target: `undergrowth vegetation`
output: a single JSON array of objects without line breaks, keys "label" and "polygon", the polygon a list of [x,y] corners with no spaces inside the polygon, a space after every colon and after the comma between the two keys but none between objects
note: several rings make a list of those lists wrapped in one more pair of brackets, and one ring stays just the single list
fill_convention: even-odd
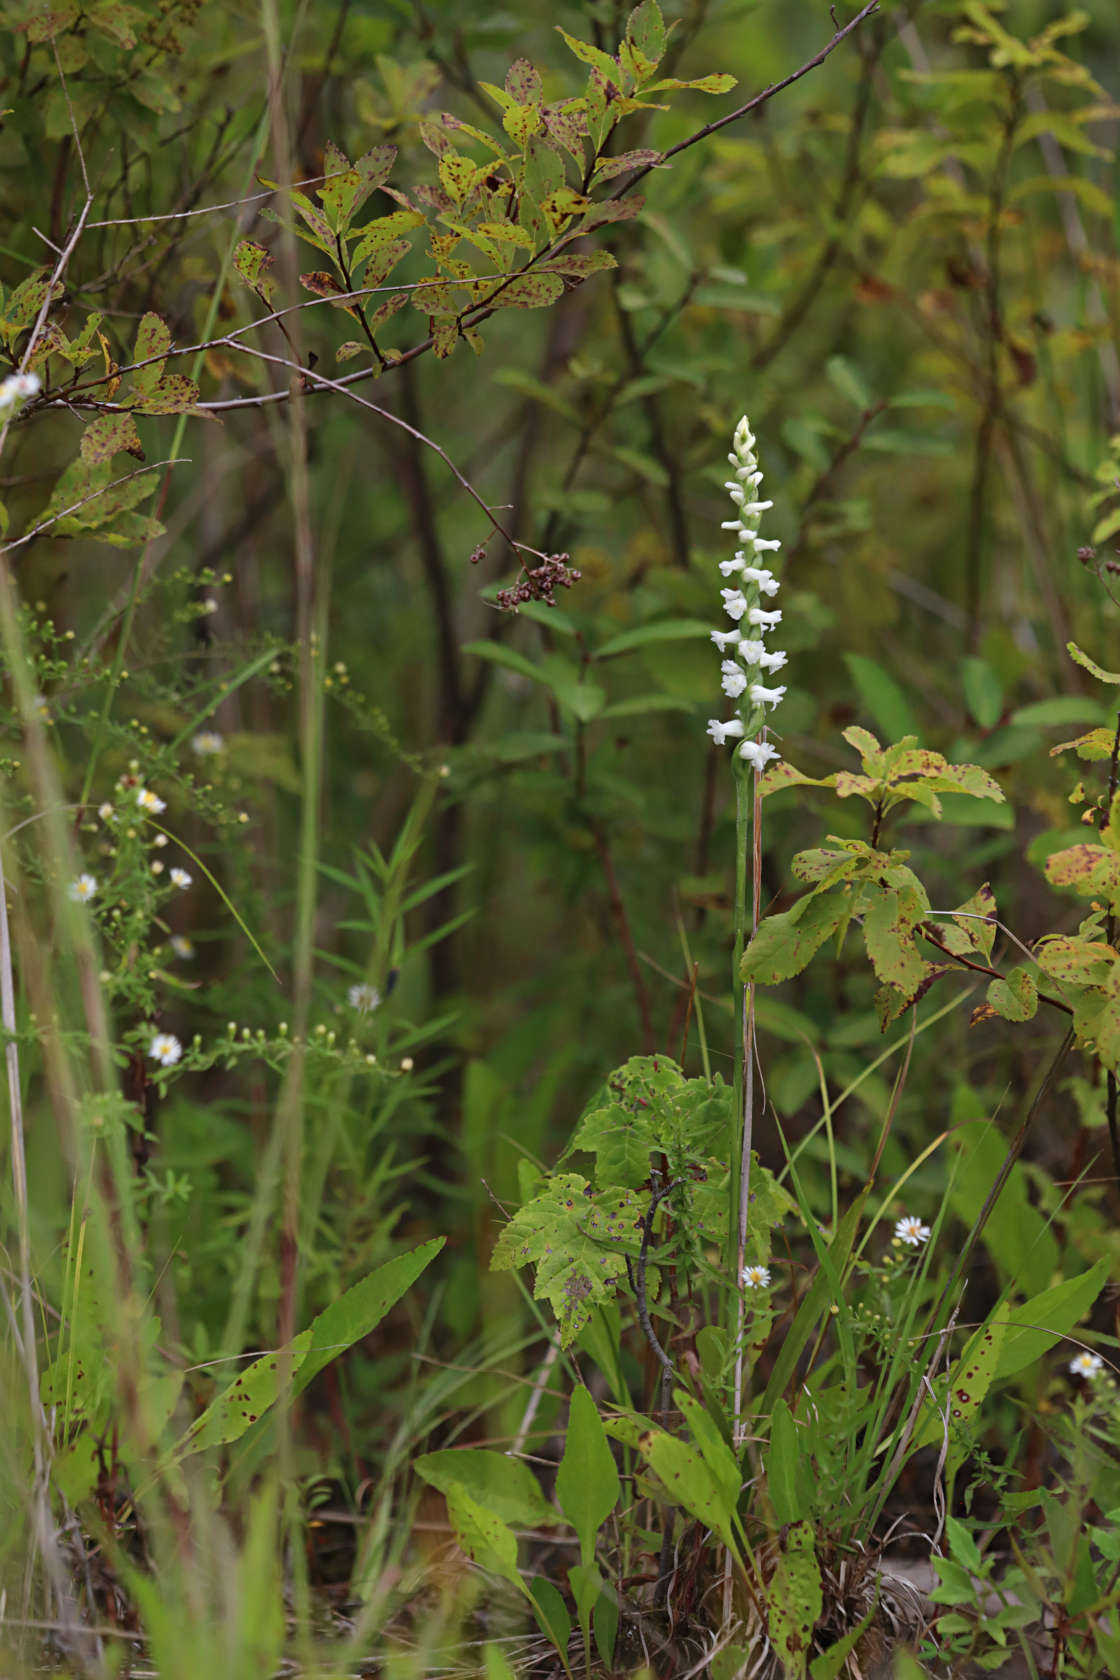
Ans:
[{"label": "undergrowth vegetation", "polygon": [[1120,1673],[1120,657],[1120,391],[1114,7],[890,0],[849,5],[581,0],[547,17],[526,6],[2,0],[0,122],[0,1012],[9,1121],[0,1150],[0,1667],[6,1677],[628,1676],[720,1680]]}]

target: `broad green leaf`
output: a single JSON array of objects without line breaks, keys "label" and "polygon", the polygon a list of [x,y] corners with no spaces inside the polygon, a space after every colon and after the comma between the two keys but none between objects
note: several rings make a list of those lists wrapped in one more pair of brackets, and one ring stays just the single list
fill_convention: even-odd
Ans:
[{"label": "broad green leaf", "polygon": [[528,1465],[505,1454],[483,1449],[466,1448],[443,1450],[423,1455],[414,1461],[413,1467],[419,1476],[445,1494],[453,1487],[461,1488],[476,1502],[512,1526],[532,1528],[555,1525],[559,1520],[556,1510],[548,1503]]},{"label": "broad green leaf", "polygon": [[942,1440],[945,1428],[942,1410],[947,1406],[950,1425],[970,1425],[977,1416],[982,1402],[995,1379],[1006,1333],[1005,1313],[999,1307],[973,1335],[949,1375],[947,1390],[944,1379],[936,1385],[937,1403],[927,1400],[922,1406],[911,1442],[911,1452]]},{"label": "broad green leaf", "polygon": [[154,388],[135,404],[134,413],[149,415],[160,415],[187,412],[195,408],[199,398],[199,389],[196,383],[184,375],[172,373],[165,374]]},{"label": "broad green leaf", "polygon": [[1044,873],[1052,885],[1071,888],[1083,897],[1100,897],[1113,904],[1120,896],[1120,856],[1102,846],[1083,843],[1052,854],[1046,861]]},{"label": "broad green leaf", "polygon": [[962,660],[961,669],[962,690],[972,718],[980,728],[990,729],[999,721],[1003,707],[1003,685],[998,674],[986,660],[972,655]]},{"label": "broad green leaf", "polygon": [[493,300],[495,305],[522,308],[546,307],[552,304],[563,294],[563,279],[557,274],[543,272],[516,277],[502,287]]},{"label": "broad green leaf", "polygon": [[159,384],[165,365],[164,356],[171,347],[171,333],[166,323],[156,314],[149,312],[142,317],[133,346],[133,362],[145,362],[154,357],[161,358],[134,370],[130,376],[133,387],[143,393],[149,393]]},{"label": "broad green leaf", "polygon": [[572,1627],[572,1621],[561,1593],[554,1583],[543,1576],[537,1576],[529,1585],[539,1621],[558,1652],[566,1654]]},{"label": "broad green leaf", "polygon": [[1005,978],[992,981],[987,990],[988,1005],[999,1016],[1013,1022],[1022,1022],[1032,1019],[1038,1009],[1038,996],[1036,983],[1030,971],[1022,965],[1009,971]]},{"label": "broad green leaf", "polygon": [[596,682],[586,675],[585,668],[560,655],[552,654],[542,659],[538,668],[540,680],[545,682],[561,705],[573,713],[580,722],[588,723],[598,715],[606,702],[606,691]]},{"label": "broad green leaf", "polygon": [[1082,985],[1102,985],[1119,959],[1115,950],[1105,941],[1069,936],[1052,935],[1041,939],[1035,947],[1036,960],[1044,973],[1065,984]]},{"label": "broad green leaf", "polygon": [[805,1520],[794,1524],[787,1532],[777,1567],[770,1581],[767,1614],[771,1642],[782,1660],[786,1677],[804,1680],[814,1627],[821,1614],[823,1599],[819,1565],[817,1560],[812,1526]]},{"label": "broad green leaf", "polygon": [[86,428],[81,437],[80,448],[82,459],[92,468],[110,461],[119,453],[127,453],[140,460],[144,460],[144,453],[134,419],[131,412],[101,413]]},{"label": "broad green leaf", "polygon": [[594,1560],[596,1534],[619,1499],[620,1485],[615,1462],[606,1438],[597,1406],[586,1388],[578,1385],[572,1393],[564,1454],[556,1477],[556,1497],[579,1539],[582,1563],[586,1566]]},{"label": "broad green leaf", "polygon": [[844,658],[852,681],[864,706],[878,726],[892,739],[918,732],[917,722],[909,702],[898,683],[875,662],[861,655],[845,654]]},{"label": "broad green leaf", "polygon": [[446,1493],[448,1513],[459,1544],[464,1553],[482,1568],[508,1581],[528,1596],[528,1591],[517,1568],[517,1540],[513,1530],[491,1512],[477,1503],[460,1487],[454,1486]]},{"label": "broad green leaf", "polygon": [[771,1419],[770,1445],[763,1458],[768,1494],[773,1508],[775,1520],[781,1525],[794,1523],[808,1517],[812,1502],[812,1483],[810,1469],[801,1446],[802,1435],[785,1400],[780,1397],[775,1404]]},{"label": "broad green leaf", "polygon": [[801,972],[821,945],[835,932],[851,913],[851,903],[843,893],[827,893],[804,898],[788,912],[765,917],[742,958],[739,974],[743,980],[771,984],[787,979]]},{"label": "broad green leaf", "polygon": [[720,1488],[722,1496],[729,1510],[736,1511],[742,1484],[742,1478],[737,1458],[709,1412],[702,1403],[683,1390],[676,1390],[674,1399],[713,1478]]},{"label": "broad green leaf", "polygon": [[871,406],[872,399],[861,374],[854,364],[842,355],[832,355],[826,362],[825,371],[830,381],[841,394],[858,409],[865,410]]},{"label": "broad green leaf", "polygon": [[915,942],[915,929],[920,925],[929,909],[923,895],[914,888],[889,888],[877,890],[867,887],[865,893],[875,892],[864,913],[863,934],[868,954],[877,977],[885,985],[896,987],[904,997],[912,997],[933,971],[933,966],[920,955]]},{"label": "broad green leaf", "polygon": [[706,1526],[715,1530],[729,1550],[738,1552],[734,1534],[735,1506],[709,1469],[700,1453],[684,1441],[657,1429],[641,1439],[641,1450],[674,1502]]},{"label": "broad green leaf", "polygon": [[505,667],[534,682],[543,684],[546,680],[539,666],[506,644],[490,640],[466,643],[461,650],[465,654],[470,654]]},{"label": "broad green leaf", "polygon": [[606,659],[635,648],[659,642],[689,639],[709,638],[712,628],[711,624],[696,619],[672,618],[640,626],[610,638],[596,649],[594,655],[595,659]]},{"label": "broad green leaf", "polygon": [[509,1270],[530,1262],[536,1266],[534,1296],[550,1301],[558,1322],[563,1347],[569,1346],[590,1319],[590,1307],[610,1299],[626,1271],[625,1255],[636,1257],[640,1244],[641,1202],[632,1189],[605,1190],[592,1197],[587,1180],[577,1174],[558,1174],[502,1228],[490,1262],[494,1270]]},{"label": "broad green leaf", "polygon": [[1101,714],[1101,703],[1078,696],[1057,696],[1051,699],[1034,703],[1020,708],[1013,712],[1010,719],[1011,724],[1032,727],[1067,726],[1083,723],[1097,723]]},{"label": "broad green leaf", "polygon": [[1110,1276],[1111,1262],[1105,1255],[1086,1271],[1039,1293],[1009,1312],[1005,1309],[1000,1315],[1006,1322],[1006,1330],[995,1373],[1001,1377],[1010,1376],[1032,1364],[1083,1320]]}]

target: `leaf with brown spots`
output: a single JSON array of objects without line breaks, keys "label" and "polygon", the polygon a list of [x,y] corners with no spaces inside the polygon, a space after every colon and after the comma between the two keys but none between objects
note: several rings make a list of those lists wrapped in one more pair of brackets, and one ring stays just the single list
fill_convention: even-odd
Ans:
[{"label": "leaf with brown spots", "polygon": [[145,458],[134,418],[130,412],[99,414],[84,431],[80,441],[81,456],[91,467],[110,461],[116,454],[127,453],[142,462]]}]

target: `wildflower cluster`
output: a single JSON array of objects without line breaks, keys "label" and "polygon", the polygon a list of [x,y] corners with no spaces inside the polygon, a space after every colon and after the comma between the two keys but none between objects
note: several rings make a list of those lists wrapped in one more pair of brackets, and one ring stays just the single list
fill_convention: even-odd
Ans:
[{"label": "wildflower cluster", "polygon": [[763,596],[770,600],[778,593],[779,581],[760,560],[782,546],[779,541],[758,536],[759,517],[774,504],[757,498],[762,477],[754,451],[755,439],[745,415],[736,427],[729,457],[735,476],[726,486],[736,509],[736,517],[723,523],[722,528],[733,532],[739,545],[732,559],[720,562],[720,572],[732,582],[721,590],[724,609],[737,628],[713,631],[711,638],[724,657],[721,667],[723,693],[738,703],[738,714],[728,721],[710,719],[707,732],[718,746],[733,738],[744,737],[738,754],[758,771],[781,755],[767,740],[754,738],[765,725],[766,713],[784,698],[786,686],[769,686],[765,680],[786,665],[787,653],[767,648],[763,637],[781,622],[781,611],[762,607]]}]

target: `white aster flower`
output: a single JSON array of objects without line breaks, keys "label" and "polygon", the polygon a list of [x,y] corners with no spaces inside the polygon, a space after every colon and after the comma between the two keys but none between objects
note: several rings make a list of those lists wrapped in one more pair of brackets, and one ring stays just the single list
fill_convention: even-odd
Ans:
[{"label": "white aster flower", "polygon": [[730,698],[738,698],[747,687],[748,679],[744,670],[735,660],[725,660],[721,667],[723,692]]},{"label": "white aster flower", "polygon": [[381,995],[375,987],[366,983],[350,986],[348,993],[348,1001],[351,1007],[364,1014],[371,1012],[379,1006],[381,1001]]},{"label": "white aster flower", "polygon": [[769,1288],[771,1281],[770,1272],[767,1267],[759,1265],[748,1265],[743,1268],[741,1276],[744,1287],[748,1289],[760,1289]]},{"label": "white aster flower", "polygon": [[1087,1380],[1091,1380],[1097,1377],[1103,1369],[1103,1361],[1100,1356],[1083,1350],[1071,1360],[1068,1368],[1071,1374],[1075,1375]]},{"label": "white aster flower", "polygon": [[102,821],[107,822],[111,821],[116,813],[113,806],[110,802],[105,801],[98,807],[98,814]]},{"label": "white aster flower", "polygon": [[895,1239],[912,1247],[920,1247],[929,1240],[931,1233],[930,1228],[914,1216],[903,1216],[896,1223],[894,1230]]},{"label": "white aster flower", "polygon": [[165,1067],[173,1066],[182,1056],[182,1047],[180,1042],[173,1034],[157,1033],[152,1040],[148,1052],[149,1056]]},{"label": "white aster flower", "polygon": [[190,887],[193,879],[190,873],[181,867],[175,867],[171,869],[169,879],[176,887],[184,890]]},{"label": "white aster flower", "polygon": [[160,813],[166,809],[166,802],[153,792],[142,787],[136,790],[136,802],[142,810],[155,814]]},{"label": "white aster flower", "polygon": [[737,645],[740,641],[741,633],[738,629],[726,631],[712,630],[710,639],[715,643],[721,654],[725,653],[728,645]]},{"label": "white aster flower", "polygon": [[769,742],[748,740],[739,747],[739,756],[751,764],[756,771],[761,772],[768,762],[778,760],[781,755]]},{"label": "white aster flower", "polygon": [[782,610],[767,611],[756,607],[750,609],[747,614],[748,622],[752,625],[764,629],[770,629],[776,627],[782,620]]},{"label": "white aster flower", "polygon": [[165,865],[162,860],[156,859],[150,865],[150,872],[157,877],[163,873],[165,869]]},{"label": "white aster flower", "polygon": [[33,373],[11,375],[0,383],[0,410],[6,409],[23,400],[37,394],[41,387],[40,375]]},{"label": "white aster flower", "polygon": [[188,961],[193,959],[195,955],[195,948],[192,940],[188,937],[180,935],[173,935],[170,940],[170,944],[173,954],[181,960]]},{"label": "white aster flower", "polygon": [[203,731],[193,737],[192,742],[192,750],[199,756],[208,756],[220,753],[224,747],[224,738],[220,733],[213,731]]},{"label": "white aster flower", "polygon": [[756,584],[762,594],[773,597],[778,591],[780,583],[769,570],[744,566],[742,574],[743,581]]},{"label": "white aster flower", "polygon": [[736,620],[741,619],[748,609],[748,603],[741,590],[722,589],[720,593],[723,600],[725,610],[730,617]]},{"label": "white aster flower", "polygon": [[769,688],[759,683],[752,683],[750,687],[749,696],[753,704],[775,706],[781,702],[786,692],[786,686]]},{"label": "white aster flower", "polygon": [[743,733],[743,724],[740,719],[736,718],[724,722],[714,719],[708,721],[707,732],[716,744],[722,746],[729,738],[740,737]]},{"label": "white aster flower", "polygon": [[98,885],[95,877],[88,873],[83,873],[70,883],[68,890],[68,896],[72,901],[82,903],[88,902],[96,894]]}]

